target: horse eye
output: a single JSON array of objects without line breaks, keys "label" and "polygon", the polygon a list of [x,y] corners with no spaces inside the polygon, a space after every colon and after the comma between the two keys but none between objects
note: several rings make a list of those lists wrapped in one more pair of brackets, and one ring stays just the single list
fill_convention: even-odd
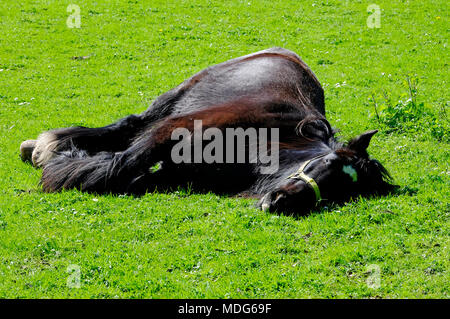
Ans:
[{"label": "horse eye", "polygon": [[338,165],[339,161],[337,159],[333,158],[326,158],[325,160],[325,164],[330,166],[334,166]]}]

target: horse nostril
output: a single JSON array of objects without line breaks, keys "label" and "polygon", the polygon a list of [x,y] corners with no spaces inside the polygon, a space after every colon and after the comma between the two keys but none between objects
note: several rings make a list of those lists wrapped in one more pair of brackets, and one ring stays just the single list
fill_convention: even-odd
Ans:
[{"label": "horse nostril", "polygon": [[275,198],[274,203],[278,202],[279,200],[285,197],[285,195],[281,193],[278,193]]},{"label": "horse nostril", "polygon": [[272,195],[272,200],[270,206],[270,210],[275,211],[279,210],[283,205],[283,201],[286,197],[286,194],[283,192],[277,192]]},{"label": "horse nostril", "polygon": [[263,211],[275,211],[280,208],[280,205],[283,199],[286,198],[286,194],[283,192],[279,191],[276,191],[268,193],[262,197],[259,203],[260,207]]},{"label": "horse nostril", "polygon": [[284,198],[285,196],[283,193],[279,192],[270,192],[263,196],[260,201],[260,208],[264,211],[271,211],[275,210],[275,208],[279,203],[280,199]]}]

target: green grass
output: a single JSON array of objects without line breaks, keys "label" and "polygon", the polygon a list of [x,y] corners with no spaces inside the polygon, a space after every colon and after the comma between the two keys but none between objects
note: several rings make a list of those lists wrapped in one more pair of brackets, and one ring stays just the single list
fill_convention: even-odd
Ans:
[{"label": "green grass", "polygon": [[[69,29],[66,25],[68,1],[8,1],[0,1],[0,204],[0,297],[5,298],[291,298],[449,298],[449,165],[448,122],[445,111],[448,106],[449,4],[445,1],[375,1],[382,8],[381,29],[369,29],[366,24],[368,1],[151,1],[72,1],[81,7],[81,29]],[[45,195],[38,184],[41,172],[19,161],[18,149],[21,142],[49,129],[76,125],[103,126],[127,115],[144,111],[153,99],[204,67],[272,46],[281,46],[297,52],[314,71],[324,86],[328,120],[347,138],[373,128],[381,129],[370,146],[371,155],[382,161],[402,188],[399,194],[382,198],[354,200],[342,206],[329,207],[302,218],[272,215],[255,209],[251,200],[185,193],[149,194],[140,198],[94,195],[72,191]],[[374,118],[373,95],[382,110],[384,91],[395,104],[407,98],[409,88],[403,84],[408,76],[417,80],[417,101],[424,104],[433,121],[430,125],[417,112],[411,118],[420,120],[420,125],[388,126],[390,113],[383,113],[382,122]],[[81,276],[80,289],[67,286],[69,265],[78,265]],[[380,287],[370,288],[365,281],[373,276],[367,268],[376,264],[380,270]],[[73,60],[72,56],[91,56],[85,60]]]}]

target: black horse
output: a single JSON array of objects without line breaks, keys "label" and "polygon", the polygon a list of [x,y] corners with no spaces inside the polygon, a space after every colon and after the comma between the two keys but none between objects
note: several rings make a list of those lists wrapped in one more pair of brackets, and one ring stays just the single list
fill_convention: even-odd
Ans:
[{"label": "black horse", "polygon": [[[175,88],[157,98],[147,110],[139,115],[131,115],[105,127],[97,128],[75,127],[52,130],[41,134],[37,140],[24,141],[21,146],[22,159],[31,161],[35,167],[43,167],[42,183],[44,191],[51,192],[74,188],[89,192],[142,194],[157,189],[171,189],[189,184],[196,190],[237,194],[242,193],[259,197],[259,206],[265,210],[296,213],[306,212],[323,201],[340,202],[359,195],[386,194],[393,189],[388,172],[377,160],[369,158],[366,150],[375,131],[366,132],[346,143],[339,142],[334,136],[334,131],[325,117],[324,94],[318,79],[297,54],[283,48],[271,48],[210,67],[198,73]],[[273,145],[277,151],[278,169],[268,173],[262,173],[263,163],[246,156],[244,161],[207,163],[203,161],[177,162],[173,160],[173,150],[178,141],[173,138],[175,129],[184,128],[194,136],[196,125],[201,120],[201,133],[212,127],[224,133],[229,128],[246,130],[250,129],[277,128],[276,140],[272,137],[265,147],[273,151]],[[235,152],[249,151],[252,142],[245,140],[244,149],[234,148]],[[195,144],[195,138],[190,138],[185,146]],[[230,154],[234,149],[221,152]]]}]

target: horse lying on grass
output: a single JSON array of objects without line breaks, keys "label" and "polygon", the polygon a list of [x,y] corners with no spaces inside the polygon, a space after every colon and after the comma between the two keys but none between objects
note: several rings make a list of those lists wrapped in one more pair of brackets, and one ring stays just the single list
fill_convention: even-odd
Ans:
[{"label": "horse lying on grass", "polygon": [[[259,197],[259,207],[265,210],[301,214],[307,212],[323,201],[339,202],[361,195],[385,194],[393,190],[388,172],[376,159],[370,159],[366,150],[375,131],[368,131],[346,143],[339,142],[325,117],[324,94],[318,79],[297,54],[283,48],[271,48],[219,64],[205,69],[156,99],[146,111],[139,115],[131,115],[113,124],[99,128],[71,127],[44,132],[35,140],[24,141],[21,146],[22,159],[43,168],[42,183],[44,192],[52,192],[75,188],[86,192],[140,194],[157,189],[172,189],[189,184],[195,190],[236,194],[243,193]],[[276,129],[264,145],[277,162],[276,169],[263,173],[264,164],[250,155],[235,161],[240,154],[248,152],[254,143],[248,138],[242,143],[231,148],[224,148],[236,137],[226,135],[226,131],[233,128],[245,133],[252,129]],[[223,132],[228,141],[217,144],[211,154],[218,161],[190,160],[174,160],[174,149],[179,142],[174,138],[174,132],[182,128],[189,133],[181,147],[189,158],[191,147],[195,149],[197,123],[201,123],[200,136],[207,139],[207,129],[214,129],[214,134],[209,134],[209,139]],[[231,160],[225,162],[215,155],[222,155]]]}]

